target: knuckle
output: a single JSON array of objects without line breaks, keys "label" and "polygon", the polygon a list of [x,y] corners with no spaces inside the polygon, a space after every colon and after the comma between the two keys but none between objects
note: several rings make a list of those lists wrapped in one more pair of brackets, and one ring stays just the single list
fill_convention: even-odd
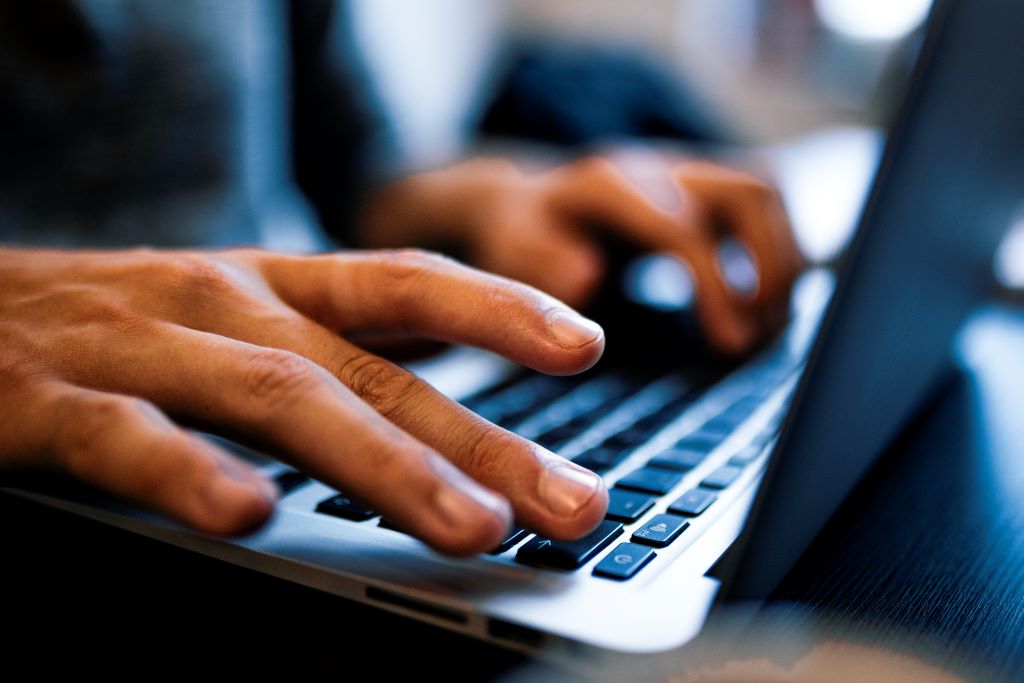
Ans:
[{"label": "knuckle", "polygon": [[417,386],[417,380],[412,374],[381,358],[367,355],[354,357],[343,364],[338,373],[344,383],[379,413],[387,417],[392,416],[406,397]]},{"label": "knuckle", "polygon": [[464,471],[478,475],[499,471],[514,465],[519,474],[530,474],[525,470],[530,462],[537,462],[533,457],[522,459],[526,462],[521,462],[513,456],[526,450],[524,439],[495,425],[483,425],[465,436],[463,446],[460,450],[459,463]]},{"label": "knuckle", "polygon": [[173,289],[193,295],[207,295],[234,291],[238,285],[225,266],[214,259],[200,255],[182,255],[161,259],[158,264],[163,276],[170,284]]},{"label": "knuckle", "polygon": [[147,329],[151,323],[150,319],[132,307],[130,303],[104,292],[87,289],[83,291],[76,291],[60,297],[62,301],[55,303],[64,309],[68,325],[67,332],[73,335],[80,335],[84,330],[97,333],[111,331],[129,334]]},{"label": "knuckle", "polygon": [[264,418],[289,409],[309,394],[320,382],[320,378],[310,362],[301,356],[291,352],[273,349],[259,352],[249,359],[243,381],[245,393],[259,410],[259,417]]},{"label": "knuckle", "polygon": [[451,265],[453,261],[447,257],[434,252],[413,248],[392,250],[380,253],[380,264],[385,267],[388,277],[396,281],[403,281],[420,276],[426,272],[434,271]]}]

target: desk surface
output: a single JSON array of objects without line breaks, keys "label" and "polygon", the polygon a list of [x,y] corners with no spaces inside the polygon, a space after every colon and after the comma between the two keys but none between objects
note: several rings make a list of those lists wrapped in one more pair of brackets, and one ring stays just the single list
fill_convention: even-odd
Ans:
[{"label": "desk surface", "polygon": [[[963,344],[964,371],[931,404],[856,489],[776,592],[773,622],[815,623],[820,638],[847,638],[913,650],[914,654],[959,674],[985,670],[984,678],[1024,679],[1024,365],[1024,313],[997,308],[968,327]],[[454,680],[486,680],[519,664],[520,656],[328,596],[4,496],[0,502],[7,539],[3,551],[5,620],[18,626],[10,652],[44,667],[84,659],[106,669],[140,658],[162,669],[175,664],[192,667],[188,652],[210,655],[226,666],[342,677],[363,662],[376,666],[376,674],[359,680],[392,680],[429,671],[448,672]]]}]

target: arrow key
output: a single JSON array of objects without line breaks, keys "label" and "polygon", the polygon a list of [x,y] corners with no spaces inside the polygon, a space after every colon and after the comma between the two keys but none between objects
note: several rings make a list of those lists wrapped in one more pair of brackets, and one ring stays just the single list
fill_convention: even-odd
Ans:
[{"label": "arrow key", "polygon": [[521,563],[552,569],[571,570],[577,569],[586,563],[623,533],[623,524],[606,520],[601,522],[595,530],[583,538],[572,541],[553,541],[547,538],[535,537],[523,545],[517,553],[516,560]]}]

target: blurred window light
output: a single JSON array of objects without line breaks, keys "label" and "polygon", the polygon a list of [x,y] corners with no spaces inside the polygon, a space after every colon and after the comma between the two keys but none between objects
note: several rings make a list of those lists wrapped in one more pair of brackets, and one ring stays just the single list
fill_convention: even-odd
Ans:
[{"label": "blurred window light", "polygon": [[996,275],[1001,284],[1006,287],[1019,290],[1024,290],[1024,214],[1014,224],[997,252],[995,260],[995,267]]},{"label": "blurred window light", "polygon": [[691,305],[695,292],[695,285],[687,267],[676,258],[668,254],[656,253],[637,258],[628,265],[624,274],[624,290],[627,297],[634,302],[659,310],[668,311],[684,310]]},{"label": "blurred window light", "polygon": [[932,0],[814,0],[815,8],[822,22],[830,29],[851,39],[866,41],[892,41],[900,39],[919,27],[925,20],[932,4]]}]

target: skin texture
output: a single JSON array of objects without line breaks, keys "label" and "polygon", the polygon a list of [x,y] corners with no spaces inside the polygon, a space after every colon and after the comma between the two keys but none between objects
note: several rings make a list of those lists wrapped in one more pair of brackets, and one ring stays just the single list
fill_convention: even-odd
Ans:
[{"label": "skin texture", "polygon": [[[631,165],[593,158],[531,175],[504,161],[480,159],[394,183],[371,200],[362,226],[364,243],[379,247],[447,241],[458,245],[490,275],[428,252],[386,250],[297,257],[251,250],[72,252],[0,249],[0,470],[48,470],[66,473],[211,534],[238,534],[256,528],[272,514],[275,486],[250,466],[178,426],[194,426],[248,441],[370,506],[438,551],[463,556],[489,550],[500,542],[513,521],[555,539],[577,538],[591,530],[606,512],[607,492],[601,478],[469,412],[408,372],[359,345],[358,340],[426,340],[477,345],[544,373],[573,374],[594,365],[605,347],[602,329],[570,308],[588,302],[605,273],[594,225],[649,249],[676,255],[689,268],[697,284],[698,312],[712,342],[725,353],[743,353],[781,325],[800,261],[777,194],[753,177],[704,163]],[[717,266],[717,246],[726,235],[744,244],[760,272],[756,292],[742,294],[727,287]]]},{"label": "skin texture", "polygon": [[[502,159],[475,159],[445,170],[412,176],[381,191],[367,213],[361,234],[367,246],[384,247],[440,241],[457,246],[476,267],[531,284],[578,308],[590,302],[606,271],[598,237],[604,231],[643,248],[676,256],[689,270],[696,285],[697,312],[712,345],[725,354],[744,354],[780,328],[786,317],[792,284],[803,265],[779,196],[771,186],[750,175],[704,162],[677,162],[651,153],[613,159],[593,157],[541,172],[529,173]],[[760,277],[754,293],[738,292],[727,285],[717,265],[718,246],[726,236],[740,243],[752,257]]]},{"label": "skin texture", "polygon": [[331,486],[360,499],[436,549],[460,556],[496,547],[514,518],[542,533],[562,539],[583,535],[600,521],[608,501],[601,478],[472,414],[405,370],[345,340],[346,335],[372,330],[483,346],[539,371],[561,374],[582,371],[598,360],[605,344],[602,330],[557,300],[530,287],[418,251],[357,252],[302,258],[255,251],[189,252],[73,252],[0,249],[0,467],[58,470],[157,510],[199,530],[219,534],[241,533],[260,524],[272,513],[274,486],[242,461],[179,428],[171,419],[227,433],[241,433]]}]

